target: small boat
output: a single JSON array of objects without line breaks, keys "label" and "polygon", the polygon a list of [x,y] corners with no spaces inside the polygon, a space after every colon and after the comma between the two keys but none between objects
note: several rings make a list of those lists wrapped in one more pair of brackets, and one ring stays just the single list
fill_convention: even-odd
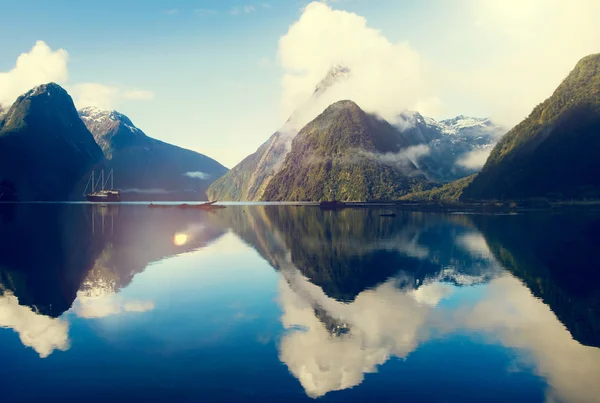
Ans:
[{"label": "small boat", "polygon": [[396,213],[383,213],[379,215],[382,217],[396,217]]},{"label": "small boat", "polygon": [[225,208],[225,206],[220,205],[216,205],[217,201],[211,201],[206,203],[190,205],[188,204],[183,204],[178,207],[182,208],[195,209],[199,209],[208,210]]},{"label": "small boat", "polygon": [[[95,179],[95,171],[92,171],[84,192],[87,200],[91,202],[121,202],[119,190],[114,190],[114,178],[113,169],[109,173],[108,177],[105,181],[104,173],[103,169],[97,183]],[[104,189],[109,180],[111,181],[110,189]],[[88,188],[91,183],[91,193],[86,193]],[[101,189],[99,190],[95,190],[99,182]]]},{"label": "small boat", "polygon": [[167,208],[172,207],[170,208],[191,209],[197,209],[206,210],[221,209],[226,207],[221,205],[216,205],[217,201],[211,201],[200,204],[189,204],[185,203],[177,205],[175,204],[157,204],[151,203],[147,206],[150,208]]},{"label": "small boat", "polygon": [[342,208],[346,206],[346,203],[339,201],[336,200],[332,201],[322,201],[319,203],[319,207],[323,209],[335,209]]}]

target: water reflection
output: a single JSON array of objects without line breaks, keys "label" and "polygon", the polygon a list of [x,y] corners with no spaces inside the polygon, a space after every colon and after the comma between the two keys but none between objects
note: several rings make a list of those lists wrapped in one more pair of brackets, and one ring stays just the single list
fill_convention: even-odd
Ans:
[{"label": "water reflection", "polygon": [[[234,228],[283,274],[280,286],[280,301],[283,310],[282,323],[289,331],[282,337],[279,356],[311,397],[320,397],[331,391],[346,389],[361,384],[365,374],[373,372],[392,357],[404,359],[428,340],[467,330],[484,333],[487,341],[520,350],[523,362],[533,365],[537,374],[544,377],[550,386],[547,396],[548,401],[593,401],[600,393],[600,349],[583,346],[580,342],[597,345],[598,300],[591,302],[591,295],[598,297],[598,281],[598,265],[590,247],[597,238],[598,223],[596,214],[569,216],[427,216],[419,214],[401,214],[395,221],[379,217],[379,211],[348,210],[330,213],[308,208],[258,207],[246,215],[248,222],[238,223],[245,216],[227,217]],[[440,302],[463,287],[486,283],[485,292],[476,304],[460,303],[456,306],[439,306]],[[550,308],[564,312],[568,331]],[[545,298],[543,303],[524,285],[534,281],[533,291]],[[553,282],[552,275],[563,276],[562,283]]]},{"label": "water reflection", "polygon": [[[152,300],[125,300],[118,295],[119,290],[128,285],[136,275],[153,263],[172,256],[205,247],[224,233],[205,212],[177,212],[171,209],[157,214],[154,210],[138,206],[53,204],[24,204],[17,207],[12,205],[0,231],[0,327],[10,328],[18,333],[24,345],[31,347],[44,359],[55,349],[64,350],[69,349],[68,320],[58,318],[69,310],[81,318],[97,318],[128,312],[145,312],[155,308]],[[172,242],[178,234],[186,234],[186,242],[179,244]]]},{"label": "water reflection", "polygon": [[17,297],[9,291],[5,291],[0,298],[0,327],[8,328],[13,330],[19,334],[20,340],[24,346],[31,347],[38,353],[41,358],[47,357],[56,349],[64,351],[68,350],[70,346],[70,341],[68,336],[69,326],[68,322],[61,319],[55,318],[35,312],[31,307],[20,305]]},{"label": "water reflection", "polygon": [[[111,345],[94,344],[100,355],[119,345],[115,365],[138,368],[141,388],[154,390],[137,363],[158,367],[173,365],[172,387],[196,397],[205,389],[216,390],[234,375],[241,379],[235,390],[227,389],[229,400],[268,400],[267,395],[290,401],[314,398],[364,401],[361,390],[376,390],[376,397],[397,395],[403,391],[410,400],[537,400],[543,395],[547,401],[594,401],[600,394],[600,334],[599,330],[600,268],[594,248],[600,238],[600,212],[495,216],[401,213],[394,217],[381,217],[378,209],[321,210],[314,207],[266,206],[233,206],[213,213],[176,209],[150,209],[144,206],[24,205],[0,214],[0,326],[18,333],[20,342],[44,359],[54,352],[68,362],[77,358],[76,342],[95,343],[79,335],[81,325],[131,315],[116,328],[89,327]],[[451,380],[452,395],[421,386],[441,371]],[[480,351],[502,351],[503,361],[496,362],[453,341],[458,335]],[[174,282],[170,258],[182,254],[190,266]],[[136,278],[151,266],[161,267],[140,286]],[[275,278],[270,285],[263,277],[239,279],[247,271],[256,276],[266,270]],[[200,388],[187,383],[199,370],[206,380]],[[213,256],[211,269],[201,276],[203,256]],[[283,385],[288,378],[301,388],[302,397]],[[176,367],[168,358],[181,351],[187,355]],[[415,368],[416,363],[431,348],[439,352]],[[279,379],[278,384],[255,376],[257,371]],[[392,379],[377,389],[369,388],[378,379]],[[233,302],[233,295],[246,295],[245,303]],[[122,292],[137,281],[138,292]],[[149,345],[140,361],[141,340]],[[467,362],[479,362],[478,370],[469,369]],[[449,351],[462,351],[453,362]],[[473,395],[480,387],[485,393]]]}]

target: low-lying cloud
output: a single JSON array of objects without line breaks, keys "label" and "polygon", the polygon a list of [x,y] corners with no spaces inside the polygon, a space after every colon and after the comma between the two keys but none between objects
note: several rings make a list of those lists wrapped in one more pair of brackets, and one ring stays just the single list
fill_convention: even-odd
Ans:
[{"label": "low-lying cloud", "polygon": [[493,147],[488,147],[481,149],[476,149],[468,153],[459,159],[457,162],[458,165],[466,168],[476,170],[480,170],[485,164],[488,158],[492,151]]},{"label": "low-lying cloud", "polygon": [[426,145],[419,145],[415,146],[411,146],[401,150],[397,153],[375,153],[358,150],[357,153],[366,157],[384,164],[400,168],[410,166],[411,162],[419,169],[419,159],[424,156],[430,154],[430,148]]},{"label": "low-lying cloud", "polygon": [[193,171],[189,172],[186,172],[185,175],[186,176],[191,178],[205,180],[210,178],[210,174],[205,173],[200,171]]}]

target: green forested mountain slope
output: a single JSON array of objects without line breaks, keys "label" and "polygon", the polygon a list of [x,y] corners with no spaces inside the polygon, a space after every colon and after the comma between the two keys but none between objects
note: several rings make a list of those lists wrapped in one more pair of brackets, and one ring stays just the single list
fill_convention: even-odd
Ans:
[{"label": "green forested mountain slope", "polygon": [[428,185],[426,180],[407,155],[400,151],[412,145],[401,133],[384,120],[364,112],[354,102],[346,100],[338,102],[330,106],[320,115],[301,130],[292,142],[292,147],[279,171],[273,178],[265,190],[263,199],[270,201],[308,201],[331,200],[356,201],[395,199],[411,191]]},{"label": "green forested mountain slope", "polygon": [[583,58],[555,91],[551,97],[536,107],[526,119],[506,134],[493,150],[483,169],[463,192],[462,199],[520,199],[538,197],[561,199],[600,198],[600,73],[600,53]]}]

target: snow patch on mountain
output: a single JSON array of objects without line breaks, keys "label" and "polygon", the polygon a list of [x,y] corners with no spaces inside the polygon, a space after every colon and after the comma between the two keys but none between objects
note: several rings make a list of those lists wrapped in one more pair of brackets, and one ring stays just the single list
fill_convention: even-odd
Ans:
[{"label": "snow patch on mountain", "polygon": [[104,110],[94,106],[90,106],[79,110],[80,117],[89,128],[89,124],[96,125],[112,124],[110,122],[119,122],[134,134],[143,134],[143,132],[135,126],[127,116],[120,113],[115,110]]},{"label": "snow patch on mountain", "polygon": [[432,180],[444,182],[455,180],[473,174],[481,169],[493,148],[504,134],[506,130],[489,119],[460,115],[454,118],[438,121],[432,118],[422,116],[419,112],[411,111],[406,111],[398,115],[393,123],[404,135],[410,137],[413,144],[422,144],[429,147],[430,152],[419,159],[418,164]]}]

